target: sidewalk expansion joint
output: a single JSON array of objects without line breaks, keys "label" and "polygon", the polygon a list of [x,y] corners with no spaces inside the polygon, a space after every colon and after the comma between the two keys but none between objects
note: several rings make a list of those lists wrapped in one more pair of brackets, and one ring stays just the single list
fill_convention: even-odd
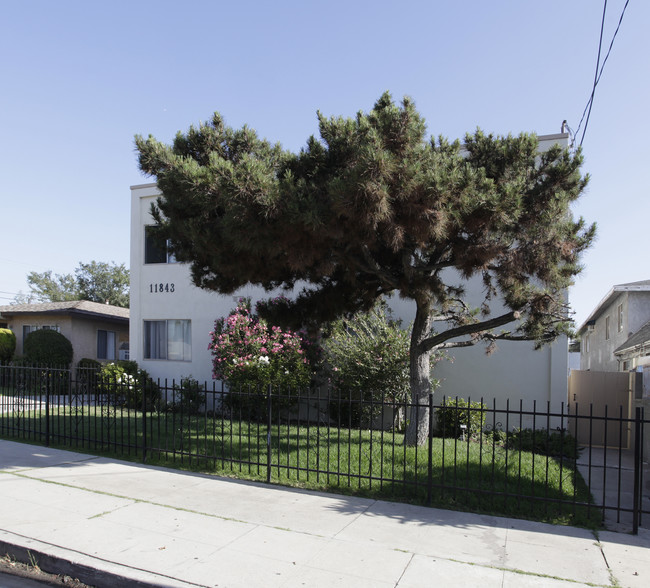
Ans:
[{"label": "sidewalk expansion joint", "polygon": [[437,559],[442,559],[465,565],[469,565],[481,568],[491,569],[518,574],[523,576],[527,576],[564,581],[580,585],[581,586],[590,586],[596,588],[612,588],[612,586],[618,586],[618,584],[602,584],[594,583],[582,580],[577,580],[569,578],[541,573],[522,570],[515,568],[511,568],[500,566],[471,562],[450,558],[437,557]]},{"label": "sidewalk expansion joint", "polygon": [[411,552],[411,556],[407,564],[405,565],[403,570],[395,585],[395,588],[397,588],[399,585],[407,570],[411,564],[416,554],[412,553]]},{"label": "sidewalk expansion joint", "polygon": [[132,501],[132,503],[130,504],[120,506],[115,508],[111,510],[108,510],[91,516],[86,520],[90,520],[103,517],[111,514],[126,508],[132,504],[134,504],[138,501]]},{"label": "sidewalk expansion joint", "polygon": [[602,556],[608,571],[610,578],[610,586],[615,588],[621,586],[614,574],[612,569],[610,566],[606,556],[601,542],[600,541],[598,533],[595,530],[593,533],[595,537],[596,541],[595,545],[597,546]]},{"label": "sidewalk expansion joint", "polygon": [[369,510],[379,502],[377,500],[373,500],[368,506],[361,511],[356,514],[353,518],[331,538],[336,539],[340,533],[341,533],[360,518],[368,513]]}]

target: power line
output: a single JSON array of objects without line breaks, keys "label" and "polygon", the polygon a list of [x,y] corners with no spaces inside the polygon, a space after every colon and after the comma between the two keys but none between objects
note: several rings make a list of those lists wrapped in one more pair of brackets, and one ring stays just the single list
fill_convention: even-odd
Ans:
[{"label": "power line", "polygon": [[611,52],[614,42],[619,30],[629,2],[629,0],[626,1],[621,13],[617,26],[613,35],[607,52],[601,64],[600,60],[607,4],[607,0],[604,3],[603,14],[601,22],[601,27],[598,50],[598,54],[593,86],[591,94],[583,112],[582,117],[574,134],[574,141],[586,116],[585,124],[580,142],[580,146],[582,146],[585,136],[589,121],[596,88],[599,82],[603,72],[605,64]]},{"label": "power line", "polygon": [[[598,53],[594,78],[594,82],[590,98],[588,102],[588,112],[582,137],[580,143],[580,147],[582,145],[588,124],[593,103],[595,92],[599,77],[598,72],[599,74],[600,59],[602,44],[607,4],[607,0],[605,0],[604,3],[603,13],[601,21],[601,27],[599,40]],[[583,117],[584,119],[584,112]]]}]

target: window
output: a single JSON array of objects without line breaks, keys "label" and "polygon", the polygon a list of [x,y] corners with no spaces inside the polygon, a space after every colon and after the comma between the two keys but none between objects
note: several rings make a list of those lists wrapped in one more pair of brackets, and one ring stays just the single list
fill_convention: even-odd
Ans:
[{"label": "window", "polygon": [[584,345],[584,349],[585,353],[589,353],[590,349],[590,338],[589,334],[586,334],[585,336]]},{"label": "window", "polygon": [[29,325],[23,325],[23,353],[25,353],[25,342],[28,335],[35,330],[37,330],[37,327]]},{"label": "window", "polygon": [[610,336],[610,318],[608,315],[605,320],[605,339],[608,340],[609,340]]},{"label": "window", "polygon": [[160,247],[158,242],[154,237],[153,226],[147,225],[145,228],[145,264],[162,263],[175,263],[176,261],[174,255],[169,251],[169,247],[163,248]]},{"label": "window", "polygon": [[144,359],[164,359],[174,361],[191,361],[191,320],[168,320],[144,321]]},{"label": "window", "polygon": [[53,330],[60,333],[60,327],[57,325],[41,325],[43,326],[35,325],[23,325],[23,342],[27,336],[32,332],[36,331],[40,329],[47,330]]},{"label": "window", "polygon": [[618,332],[622,332],[623,328],[623,304],[620,304],[617,309],[617,313],[618,319],[617,323],[618,327]]},{"label": "window", "polygon": [[116,360],[116,355],[115,351],[116,347],[116,333],[111,331],[101,330],[97,330],[97,359],[112,360]]}]

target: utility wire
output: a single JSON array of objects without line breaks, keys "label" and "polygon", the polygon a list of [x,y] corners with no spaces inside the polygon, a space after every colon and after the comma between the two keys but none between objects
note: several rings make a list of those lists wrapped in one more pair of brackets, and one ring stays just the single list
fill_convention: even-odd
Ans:
[{"label": "utility wire", "polygon": [[583,130],[583,134],[579,145],[582,146],[589,120],[596,88],[599,76],[598,76],[600,64],[600,58],[606,13],[607,5],[607,0],[605,0],[604,3],[603,13],[601,21],[601,27],[599,41],[597,61],[595,71],[593,88],[588,103],[588,109],[587,118],[585,122],[585,126]]},{"label": "utility wire", "polygon": [[589,121],[596,88],[599,82],[603,72],[605,64],[611,52],[614,42],[619,30],[629,2],[629,0],[626,1],[621,13],[617,26],[613,35],[607,52],[601,65],[600,60],[606,10],[607,6],[607,0],[605,0],[604,4],[600,35],[596,68],[593,87],[588,101],[583,112],[582,117],[574,134],[574,141],[578,134],[586,115],[585,125],[580,142],[580,146],[582,146],[585,136]]}]

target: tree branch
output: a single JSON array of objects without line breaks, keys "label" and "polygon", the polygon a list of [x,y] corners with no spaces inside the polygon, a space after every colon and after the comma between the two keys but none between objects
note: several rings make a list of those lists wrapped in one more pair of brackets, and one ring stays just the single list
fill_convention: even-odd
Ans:
[{"label": "tree branch", "polygon": [[479,322],[453,328],[423,340],[419,346],[422,352],[427,352],[451,339],[462,336],[489,330],[517,320],[520,316],[519,311],[512,311],[495,318]]},{"label": "tree branch", "polygon": [[373,273],[395,289],[399,287],[398,281],[391,275],[380,267],[376,260],[373,258],[367,245],[364,244],[361,248],[364,258],[370,268],[370,273]]},{"label": "tree branch", "polygon": [[467,347],[475,345],[474,341],[469,341],[465,340],[467,341],[449,342],[444,343],[438,346],[438,349],[447,349]]}]

